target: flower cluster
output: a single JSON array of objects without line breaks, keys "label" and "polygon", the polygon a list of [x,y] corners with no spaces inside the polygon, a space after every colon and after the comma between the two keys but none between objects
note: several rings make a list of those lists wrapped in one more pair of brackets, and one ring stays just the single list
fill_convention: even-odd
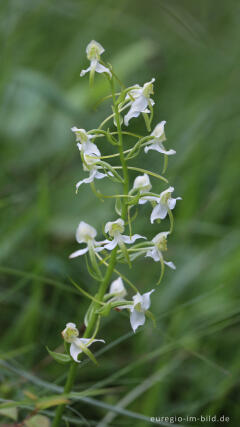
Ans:
[{"label": "flower cluster", "polygon": [[[114,309],[119,312],[123,310],[128,310],[130,317],[130,323],[134,332],[145,323],[146,316],[153,317],[150,311],[150,297],[155,288],[143,293],[128,279],[124,278],[120,272],[115,268],[118,262],[125,262],[130,265],[137,258],[141,257],[150,258],[160,264],[160,273],[159,284],[163,276],[165,264],[172,269],[176,268],[173,262],[165,260],[165,253],[167,249],[167,240],[173,230],[173,210],[179,197],[173,197],[174,188],[170,186],[154,193],[153,189],[156,185],[153,180],[158,180],[162,183],[168,184],[167,179],[158,173],[129,165],[129,161],[137,156],[141,151],[145,154],[155,150],[163,161],[165,173],[168,156],[176,154],[175,150],[166,148],[164,144],[166,140],[165,129],[166,121],[161,120],[151,132],[154,103],[154,78],[141,86],[138,84],[124,89],[119,93],[115,92],[114,83],[116,75],[113,71],[111,65],[106,65],[101,59],[104,49],[99,43],[93,40],[87,45],[86,52],[90,65],[86,70],[82,70],[80,76],[90,73],[90,83],[92,83],[95,73],[103,74],[111,85],[112,113],[95,129],[89,131],[75,126],[71,129],[75,135],[83,170],[89,175],[76,183],[77,191],[82,184],[89,184],[94,193],[103,199],[111,197],[116,199],[115,208],[115,218],[104,225],[104,236],[97,240],[97,230],[91,225],[83,221],[79,223],[76,233],[76,240],[82,247],[71,254],[69,258],[75,258],[84,255],[89,273],[99,284],[98,290],[94,296],[78,287],[79,291],[92,300],[85,316],[85,322],[86,330],[83,338],[78,337],[79,333],[74,323],[68,323],[62,334],[65,342],[70,345],[69,352],[75,362],[79,362],[78,357],[80,353],[85,352],[89,357],[93,356],[88,348],[95,341],[105,341],[94,339],[99,327],[101,317],[109,314],[110,310]],[[133,224],[138,211],[138,205],[146,205],[150,207],[149,218],[151,224],[160,222],[168,216],[170,228],[166,231],[160,231],[154,236],[150,237],[132,233]],[[94,181],[107,178],[122,185],[122,194],[106,195],[96,190]],[[130,121],[139,117],[141,114],[146,124],[147,134],[142,136],[136,135],[128,131]],[[104,146],[109,143],[116,148],[116,153],[102,156],[97,140]],[[134,289],[134,295],[127,301],[127,292],[124,282]],[[127,150],[123,145],[123,140],[126,136],[128,142],[136,138]],[[129,171],[141,173],[134,177],[130,186]],[[117,274],[118,278],[111,282],[111,274]],[[114,164],[109,160],[114,157]],[[92,336],[94,326],[96,326],[95,332]],[[118,158],[119,164],[115,165]]]}]

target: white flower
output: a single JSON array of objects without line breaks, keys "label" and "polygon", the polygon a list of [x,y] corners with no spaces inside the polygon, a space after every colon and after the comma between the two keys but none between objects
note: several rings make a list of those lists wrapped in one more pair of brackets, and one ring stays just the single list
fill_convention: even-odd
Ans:
[{"label": "white flower", "polygon": [[74,323],[66,323],[66,328],[62,331],[62,335],[64,340],[69,343],[71,343],[70,348],[70,353],[75,362],[80,363],[78,359],[78,355],[83,352],[85,348],[90,346],[93,342],[99,341],[105,343],[105,341],[101,339],[85,338],[78,338],[79,332]]},{"label": "white flower", "polygon": [[[145,172],[144,175],[140,175],[135,178],[133,186],[133,189],[137,190],[141,193],[139,194],[144,193],[150,191],[152,187],[149,177]],[[145,204],[148,200],[148,196],[146,196],[141,198],[140,198],[138,203],[141,204]]]},{"label": "white flower", "polygon": [[153,247],[150,247],[146,254],[146,257],[151,257],[155,261],[161,261],[172,269],[176,269],[176,268],[173,262],[168,262],[163,259],[163,257],[162,252],[167,250],[167,237],[169,233],[170,232],[160,232],[152,239],[153,245]]},{"label": "white flower", "polygon": [[76,232],[76,239],[78,243],[86,243],[87,245],[86,247],[75,252],[70,255],[70,258],[74,258],[85,254],[90,250],[92,250],[97,253],[101,251],[105,248],[101,247],[101,242],[96,242],[95,239],[97,232],[94,227],[90,226],[90,225],[83,221],[81,221],[78,226]]},{"label": "white flower", "polygon": [[113,222],[107,222],[105,226],[105,233],[108,233],[112,238],[113,236],[113,240],[106,240],[105,243],[104,248],[108,250],[112,250],[113,249],[118,245],[121,247],[124,243],[126,244],[130,244],[134,243],[136,239],[144,238],[145,240],[145,237],[138,234],[135,234],[132,236],[123,235],[124,229],[124,221],[120,218]]},{"label": "white flower", "polygon": [[172,198],[171,195],[174,190],[173,186],[168,188],[168,189],[164,191],[160,194],[159,198],[154,198],[155,201],[157,201],[157,205],[153,208],[150,219],[152,224],[156,219],[163,219],[167,216],[168,210],[173,210],[175,207],[177,199],[178,200],[182,200],[182,197]]},{"label": "white flower", "polygon": [[113,302],[114,301],[123,300],[127,293],[126,289],[122,280],[120,276],[119,278],[113,281],[110,286],[109,293],[112,297],[109,301]]},{"label": "white flower", "polygon": [[164,128],[166,121],[161,121],[154,129],[151,135],[153,138],[152,140],[148,141],[148,145],[144,148],[145,153],[146,153],[150,150],[154,150],[167,155],[172,155],[176,153],[176,151],[172,149],[168,150],[166,150],[163,144],[163,143],[166,139]]},{"label": "white flower", "polygon": [[[89,143],[85,147],[88,150],[84,152],[84,146],[82,144],[79,148],[81,152],[82,150],[83,156],[83,170],[85,171],[89,171],[89,177],[84,179],[80,181],[76,184],[76,190],[84,183],[90,183],[94,181],[94,179],[101,179],[108,176],[107,175],[107,174],[99,172],[99,169],[101,169],[101,166],[97,165],[96,163],[100,160],[101,154],[99,150],[95,144],[88,142]],[[91,152],[89,152],[90,149]]]},{"label": "white flower", "polygon": [[101,54],[106,50],[101,46],[101,44],[93,40],[87,45],[86,51],[87,55],[87,57],[90,61],[90,65],[86,70],[82,70],[80,74],[81,77],[85,75],[86,73],[91,72],[104,73],[104,72],[108,73],[111,78],[111,73],[109,69],[101,64],[99,63]]},{"label": "white flower", "polygon": [[153,95],[153,83],[155,80],[154,78],[149,82],[145,83],[143,87],[136,85],[136,87],[130,91],[126,98],[131,100],[129,105],[131,106],[130,109],[124,118],[124,123],[127,127],[128,126],[130,119],[134,117],[138,117],[141,113],[150,113],[149,106],[153,106],[154,102],[151,98],[152,93]]},{"label": "white flower", "polygon": [[96,135],[88,134],[85,129],[81,129],[74,126],[74,127],[71,128],[72,132],[75,133],[77,144],[78,147],[80,152],[85,153],[91,155],[91,154],[96,155],[100,155],[100,152],[95,144],[91,142],[91,138],[92,139],[96,137]]},{"label": "white flower", "polygon": [[134,334],[137,329],[137,328],[145,323],[145,313],[149,308],[151,303],[150,301],[150,297],[151,293],[155,291],[153,288],[151,291],[146,293],[142,295],[139,293],[133,296],[133,304],[131,305],[127,305],[120,307],[123,309],[129,309],[131,313],[130,316],[130,320],[131,326],[134,332]]}]

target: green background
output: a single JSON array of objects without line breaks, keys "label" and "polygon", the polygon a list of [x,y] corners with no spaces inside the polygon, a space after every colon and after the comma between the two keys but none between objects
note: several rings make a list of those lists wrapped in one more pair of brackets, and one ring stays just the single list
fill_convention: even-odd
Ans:
[{"label": "green background", "polygon": [[[55,393],[51,385],[63,386],[66,368],[47,357],[45,346],[55,349],[62,344],[60,333],[69,320],[82,324],[87,301],[74,291],[69,276],[93,293],[97,286],[88,275],[83,259],[68,260],[69,254],[78,249],[74,234],[79,220],[84,220],[97,227],[100,236],[104,222],[115,219],[113,202],[100,203],[85,185],[75,194],[75,183],[84,176],[71,126],[89,129],[96,127],[110,111],[109,102],[96,103],[110,91],[103,77],[97,75],[94,89],[89,89],[88,78],[79,78],[80,69],[88,67],[84,49],[91,39],[97,39],[105,48],[104,60],[112,63],[117,73],[127,86],[156,78],[154,99],[156,103],[154,124],[166,119],[167,147],[175,149],[178,154],[170,158],[167,176],[177,195],[183,197],[175,210],[175,231],[169,240],[167,258],[177,264],[176,272],[167,269],[163,282],[153,296],[152,311],[157,319],[157,327],[153,329],[150,319],[140,333],[132,336],[128,319],[115,311],[105,320],[99,336],[107,341],[106,347],[98,346],[100,367],[96,369],[90,361],[81,365],[75,389],[79,391],[103,386],[108,389],[92,401],[76,401],[66,413],[71,425],[94,425],[108,413],[109,405],[119,405],[135,414],[133,418],[127,413],[108,415],[104,425],[149,425],[141,416],[193,416],[222,414],[231,417],[231,425],[237,425],[239,418],[239,397],[238,376],[240,368],[239,327],[239,183],[239,126],[240,4],[234,0],[168,1],[102,1],[64,0],[52,1],[8,0],[0,4],[1,60],[0,78],[1,186],[0,214],[1,222],[0,257],[1,287],[0,394],[3,399],[24,400],[24,390],[42,396]],[[130,271],[124,267],[122,271],[143,291],[153,289],[159,274],[159,265],[150,260],[139,260]],[[152,238],[160,230],[165,230],[169,223],[151,225],[149,221],[149,206],[143,206],[134,231]],[[162,157],[154,152],[141,155],[134,164],[160,173],[162,166]],[[131,120],[129,130],[146,132],[141,118]],[[109,194],[117,189],[105,179],[100,185]],[[22,407],[19,419],[23,419],[30,411]],[[155,190],[165,189],[155,181]],[[125,140],[126,147],[132,141]]]}]

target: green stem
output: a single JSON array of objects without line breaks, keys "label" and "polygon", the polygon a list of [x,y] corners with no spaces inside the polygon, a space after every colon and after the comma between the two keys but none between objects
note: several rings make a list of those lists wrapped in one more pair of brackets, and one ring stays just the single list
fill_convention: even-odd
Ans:
[{"label": "green stem", "polygon": [[[110,80],[112,91],[112,95],[114,107],[114,115],[116,120],[118,136],[118,141],[119,153],[122,166],[124,180],[123,185],[123,194],[128,196],[129,186],[129,182],[128,171],[124,155],[123,142],[119,113],[114,90],[114,84],[113,79]],[[115,268],[117,251],[117,246],[112,252],[108,266],[104,277],[99,288],[99,290],[96,295],[96,298],[100,303],[103,299]],[[78,364],[76,362],[72,362],[69,370],[66,382],[64,389],[64,393],[70,393],[75,380],[77,369]],[[90,337],[95,325],[98,315],[94,312],[97,310],[93,310],[92,316],[90,317],[89,322],[83,336],[85,338]],[[55,417],[53,421],[52,427],[59,427],[61,422],[62,415],[65,408],[65,404],[58,406],[56,412]],[[127,218],[127,206],[123,197],[122,204],[122,218],[125,222]],[[102,306],[98,303],[94,303],[96,309]]]},{"label": "green stem", "polygon": [[[120,117],[117,104],[116,103],[116,99],[114,89],[114,82],[112,78],[110,81],[111,85],[112,93],[114,108],[115,118],[117,126],[118,136],[118,145],[119,149],[120,159],[122,166],[124,180],[123,187],[123,191],[125,195],[127,195],[129,190],[129,181],[128,170],[124,155],[123,141],[121,128]],[[122,219],[126,221],[127,215],[127,206],[123,199],[122,201]]]},{"label": "green stem", "polygon": [[[66,394],[70,393],[71,390],[75,379],[77,367],[77,363],[73,362],[72,362],[69,370],[67,380],[65,384],[64,390],[64,394]],[[62,404],[64,405],[59,405],[57,408],[54,420],[53,419],[52,427],[58,427],[60,424],[62,416],[64,410],[66,405]]]}]

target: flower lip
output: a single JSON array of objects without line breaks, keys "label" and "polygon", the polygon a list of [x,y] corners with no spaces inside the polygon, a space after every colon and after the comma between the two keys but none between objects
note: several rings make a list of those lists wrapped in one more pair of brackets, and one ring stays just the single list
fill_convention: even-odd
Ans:
[{"label": "flower lip", "polygon": [[138,291],[137,294],[133,296],[133,305],[128,307],[126,306],[123,308],[129,308],[131,313],[130,316],[130,322],[133,330],[135,334],[135,332],[139,326],[143,325],[145,322],[145,313],[149,308],[151,304],[150,297],[150,296],[155,290],[156,289],[152,289],[152,290],[148,292],[141,295]]}]

